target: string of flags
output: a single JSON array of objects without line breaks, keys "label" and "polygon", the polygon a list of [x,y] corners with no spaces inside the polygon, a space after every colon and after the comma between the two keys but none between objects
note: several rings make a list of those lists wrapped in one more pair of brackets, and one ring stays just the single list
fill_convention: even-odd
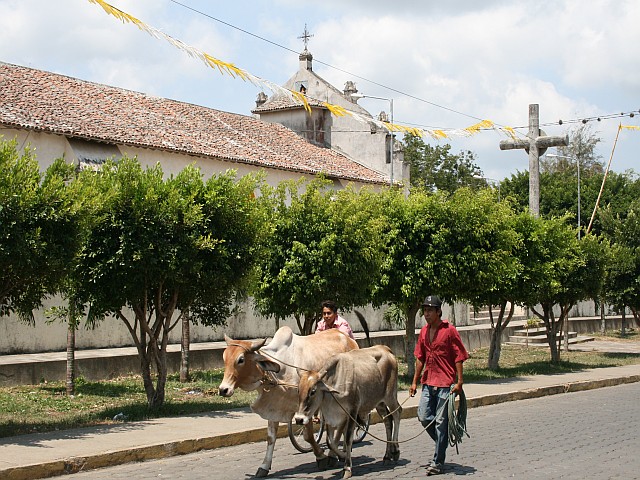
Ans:
[{"label": "string of flags", "polygon": [[[170,36],[127,13],[111,5],[103,0],[87,0],[91,3],[98,5],[108,14],[123,22],[132,24],[155,38],[164,40],[186,53],[193,58],[199,59],[209,67],[215,69],[222,75],[227,75],[247,81],[260,88],[269,90],[276,95],[281,95],[290,100],[301,105],[311,114],[311,107],[305,94],[288,89],[254,75],[230,62],[226,62]],[[493,130],[498,131],[515,140],[518,136],[515,128],[495,125],[491,120],[483,120],[466,128],[458,129],[434,129],[410,126],[383,121],[370,117],[366,117],[341,106],[314,99],[318,103],[325,107],[335,116],[339,117],[347,115],[365,124],[374,124],[379,128],[383,128],[393,132],[399,132],[420,137],[428,136],[436,140],[458,137],[468,137],[476,134],[483,130]],[[627,128],[640,130],[640,127],[623,127]]]},{"label": "string of flags", "polygon": [[[276,94],[281,95],[303,106],[310,114],[311,110],[307,96],[302,93],[287,89],[267,80],[254,75],[230,62],[226,62],[170,36],[133,16],[111,5],[103,0],[87,0],[99,6],[108,14],[123,22],[132,24],[155,38],[164,40],[191,56],[204,62],[208,67],[218,70],[219,73],[247,81],[261,88],[265,88]],[[335,116],[339,117],[348,115],[361,122],[367,124],[374,123],[377,127],[386,129],[390,131],[399,132],[422,137],[427,135],[435,139],[440,139],[463,136],[471,136],[485,129],[499,129],[515,139],[516,135],[515,130],[507,127],[496,127],[492,121],[484,120],[466,128],[449,130],[420,128],[382,121],[371,117],[366,117],[338,105],[316,100],[320,104],[326,108]]]}]

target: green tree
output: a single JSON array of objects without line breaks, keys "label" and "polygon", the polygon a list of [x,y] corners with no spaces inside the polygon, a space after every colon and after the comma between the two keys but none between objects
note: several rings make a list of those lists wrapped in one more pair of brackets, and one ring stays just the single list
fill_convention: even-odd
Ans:
[{"label": "green tree", "polygon": [[[499,366],[503,333],[512,319],[514,311],[516,305],[522,305],[525,299],[524,294],[527,290],[526,285],[529,280],[527,271],[525,267],[532,245],[536,240],[535,230],[536,220],[526,212],[515,214],[511,212],[506,214],[505,222],[502,226],[504,235],[511,239],[509,254],[507,258],[508,266],[498,277],[492,279],[492,284],[478,290],[468,300],[475,306],[489,306],[489,310],[491,325],[490,335],[491,334],[487,365],[489,369],[496,370]],[[497,306],[497,314],[493,309]]]},{"label": "green tree", "polygon": [[66,187],[65,169],[62,160],[58,160],[42,175],[35,157],[29,148],[19,155],[15,141],[0,141],[0,317],[15,313],[24,321],[34,322],[33,310],[40,307],[43,299],[58,292],[78,247],[78,228],[74,198]]},{"label": "green tree", "polygon": [[523,291],[524,302],[535,315],[543,321],[546,331],[552,362],[560,361],[559,337],[570,310],[578,301],[598,297],[602,286],[607,256],[597,238],[590,234],[578,241],[572,229],[566,225],[565,219],[544,219],[538,218],[533,220],[528,243],[523,270],[524,274]]},{"label": "green tree", "polygon": [[325,299],[333,299],[341,308],[346,309],[369,304],[372,297],[372,289],[380,270],[381,250],[379,238],[380,222],[378,195],[366,190],[357,191],[351,187],[338,191],[330,189],[327,180],[318,179],[307,184],[304,192],[300,193],[301,183],[282,183],[274,195],[274,213],[269,248],[259,260],[259,280],[254,295],[258,310],[264,315],[275,317],[277,321],[294,315],[302,335],[311,333],[320,311],[320,302]]},{"label": "green tree", "polygon": [[67,265],[67,274],[59,287],[58,294],[67,303],[62,306],[53,306],[45,312],[49,322],[60,321],[66,323],[67,327],[66,362],[66,395],[75,395],[75,366],[76,332],[86,313],[86,308],[78,298],[77,292],[79,284],[78,271],[78,263],[80,254],[90,232],[99,207],[98,198],[94,186],[88,182],[81,182],[77,180],[77,173],[76,166],[72,164],[66,164],[60,161],[55,163],[52,167],[57,169],[61,177],[66,179],[66,187],[75,200],[75,230],[76,249],[73,256]]},{"label": "green tree", "polygon": [[411,183],[412,187],[421,187],[431,191],[438,190],[452,192],[463,186],[478,187],[482,185],[482,170],[476,165],[474,153],[470,151],[462,151],[457,155],[450,153],[451,147],[448,143],[442,146],[438,145],[434,147],[424,142],[421,137],[406,135],[403,144],[405,162],[409,163]]},{"label": "green tree", "polygon": [[606,301],[614,306],[615,310],[622,313],[626,307],[630,308],[637,322],[639,321],[640,303],[640,200],[636,200],[631,205],[629,210],[624,218],[619,214],[614,214],[609,208],[603,212],[603,235],[612,242],[605,283],[604,296]]},{"label": "green tree", "polygon": [[[545,218],[550,218],[570,215],[572,224],[576,226],[578,193],[577,171],[568,169],[563,171],[541,173],[540,178],[540,215]],[[599,234],[601,230],[600,214],[603,210],[610,209],[615,214],[624,219],[633,201],[640,197],[640,179],[634,179],[632,174],[626,173],[609,172],[592,229],[593,233]],[[580,191],[581,205],[581,224],[582,232],[586,232],[603,180],[603,174],[597,173],[581,173]],[[528,172],[518,172],[501,182],[501,195],[511,199],[517,211],[525,211],[528,207],[528,199],[529,177]]]},{"label": "green tree", "polygon": [[[223,324],[227,318],[235,290],[242,287],[253,265],[263,228],[262,217],[254,192],[260,183],[255,177],[247,176],[236,181],[233,172],[215,176],[204,182],[201,174],[193,165],[164,181],[161,166],[143,170],[137,161],[123,157],[118,163],[108,162],[100,172],[83,172],[80,177],[83,181],[95,182],[101,207],[96,214],[97,219],[85,245],[78,266],[79,284],[78,299],[90,305],[88,322],[92,323],[112,315],[125,324],[137,348],[145,390],[150,408],[157,408],[163,405],[167,372],[167,346],[170,333],[186,312],[194,319],[208,325]],[[152,370],[157,381],[154,386]]]},{"label": "green tree", "polygon": [[406,200],[400,192],[390,192],[385,201],[387,224],[385,236],[386,257],[377,294],[378,302],[392,304],[403,312],[406,331],[406,356],[410,374],[414,372],[415,320],[425,294],[436,293],[448,302],[479,297],[482,291],[492,288],[499,279],[512,273],[512,262],[510,254],[515,237],[505,228],[509,210],[507,205],[496,202],[491,191],[476,193],[468,189],[460,189],[450,196],[440,192],[432,194],[420,189],[414,189]]},{"label": "green tree", "polygon": [[576,160],[580,162],[581,174],[588,176],[604,173],[604,164],[600,156],[596,150],[597,144],[602,141],[593,130],[591,124],[581,124],[577,127],[572,129],[568,132],[569,140],[569,146],[562,146],[557,148],[558,153],[562,157],[554,157],[542,156],[540,160],[540,171],[544,173],[569,172],[575,175],[577,174],[577,165]]}]

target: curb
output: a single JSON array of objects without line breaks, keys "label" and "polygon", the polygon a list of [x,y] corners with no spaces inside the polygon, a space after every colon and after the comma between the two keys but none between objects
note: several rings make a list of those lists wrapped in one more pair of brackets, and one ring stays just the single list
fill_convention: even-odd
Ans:
[{"label": "curb", "polygon": [[[159,459],[241,444],[264,441],[267,434],[267,427],[262,427],[243,431],[180,441],[163,443],[100,453],[93,455],[68,458],[45,463],[28,465],[0,470],[0,478],[8,480],[31,480],[78,473],[82,471],[114,466],[132,462]],[[579,381],[499,394],[467,398],[467,408],[473,408],[526,399],[539,398],[544,396],[575,392],[631,383],[640,382],[640,375],[629,376],[597,380]],[[402,419],[415,418],[417,410],[417,405],[403,407]],[[281,425],[278,431],[278,438],[288,437],[287,425]],[[372,424],[379,423],[380,419],[375,413],[371,420]]]}]

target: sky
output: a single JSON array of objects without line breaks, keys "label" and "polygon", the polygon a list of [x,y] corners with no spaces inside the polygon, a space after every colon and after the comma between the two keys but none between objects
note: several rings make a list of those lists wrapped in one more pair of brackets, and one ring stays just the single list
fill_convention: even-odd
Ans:
[{"label": "sky", "polygon": [[[312,36],[307,47],[314,57],[313,70],[341,91],[348,80],[354,81],[360,93],[393,100],[395,123],[432,129],[463,129],[486,119],[500,126],[513,127],[521,137],[527,133],[529,104],[539,104],[541,127],[547,135],[564,135],[587,119],[592,132],[601,139],[597,151],[605,165],[611,158],[611,169],[620,173],[631,169],[640,174],[640,131],[621,129],[616,143],[619,124],[640,126],[640,2],[636,0],[401,0],[389,3],[378,0],[325,0],[316,3],[287,0],[222,1],[184,0],[108,0],[110,4],[179,41],[281,86],[297,71],[305,24]],[[0,61],[21,65],[249,116],[261,88],[217,71],[170,43],[120,21],[89,0],[0,0]],[[470,150],[486,178],[498,180],[528,169],[528,155],[522,150],[500,151],[498,142],[508,139],[502,131],[484,130],[474,136],[424,140],[433,145],[451,144],[452,153]],[[389,109],[389,101],[363,98],[358,103],[375,115]]]}]

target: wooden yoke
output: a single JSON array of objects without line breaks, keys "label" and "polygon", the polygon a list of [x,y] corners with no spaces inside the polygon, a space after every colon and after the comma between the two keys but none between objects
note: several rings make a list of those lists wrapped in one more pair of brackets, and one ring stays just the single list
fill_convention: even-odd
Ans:
[{"label": "wooden yoke", "polygon": [[539,104],[529,104],[529,130],[527,134],[527,139],[505,140],[500,142],[500,150],[523,149],[529,154],[529,205],[530,213],[536,217],[540,216],[539,215],[540,183],[539,166],[539,156],[544,154],[547,148],[557,146],[568,146],[568,135],[562,136],[547,136],[539,127]]}]

